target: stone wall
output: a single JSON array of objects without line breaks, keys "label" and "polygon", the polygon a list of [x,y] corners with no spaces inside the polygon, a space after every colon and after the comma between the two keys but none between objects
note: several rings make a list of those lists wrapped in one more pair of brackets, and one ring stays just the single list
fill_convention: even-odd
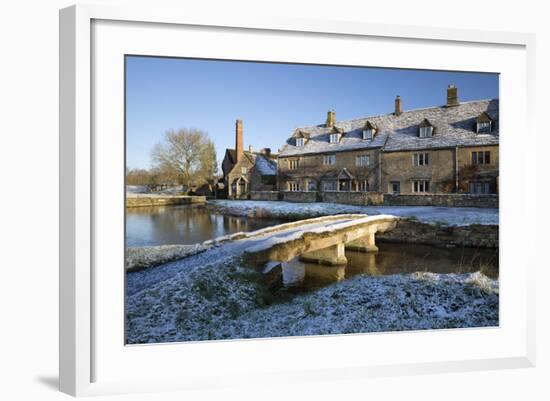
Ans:
[{"label": "stone wall", "polygon": [[483,195],[461,194],[401,194],[397,195],[389,194],[384,194],[384,205],[393,206],[429,206],[452,207],[468,207],[491,208],[498,208],[499,202],[499,195]]},{"label": "stone wall", "polygon": [[250,199],[253,200],[276,201],[279,200],[279,192],[277,191],[251,191],[250,195],[251,195]]},{"label": "stone wall", "polygon": [[441,247],[465,247],[488,248],[498,248],[499,242],[499,226],[495,225],[485,225],[451,226],[437,225],[419,222],[412,219],[401,219],[395,228],[390,231],[376,234],[376,241],[385,242],[408,243],[413,243],[424,244]]},{"label": "stone wall", "polygon": [[206,196],[164,196],[152,195],[150,196],[128,196],[126,199],[126,207],[147,207],[156,206],[179,205],[191,204],[206,203]]},{"label": "stone wall", "polygon": [[316,202],[317,200],[317,192],[295,192],[285,191],[280,193],[282,193],[282,199],[283,201],[294,202]]},{"label": "stone wall", "polygon": [[356,205],[378,205],[383,203],[384,199],[384,195],[380,193],[374,192],[321,192],[321,198],[323,202],[332,203],[336,203]]}]

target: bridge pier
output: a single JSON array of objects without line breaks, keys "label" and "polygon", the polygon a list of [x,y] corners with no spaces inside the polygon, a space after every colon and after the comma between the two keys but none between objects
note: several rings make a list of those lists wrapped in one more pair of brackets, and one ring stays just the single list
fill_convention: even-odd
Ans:
[{"label": "bridge pier", "polygon": [[343,265],[347,264],[347,259],[345,255],[345,248],[344,243],[340,243],[326,248],[310,252],[305,253],[300,256],[300,260],[305,262],[309,262],[321,264],[332,265]]},{"label": "bridge pier", "polygon": [[371,233],[366,236],[349,242],[345,244],[345,248],[352,251],[365,252],[378,252],[378,248],[375,244],[375,233]]}]

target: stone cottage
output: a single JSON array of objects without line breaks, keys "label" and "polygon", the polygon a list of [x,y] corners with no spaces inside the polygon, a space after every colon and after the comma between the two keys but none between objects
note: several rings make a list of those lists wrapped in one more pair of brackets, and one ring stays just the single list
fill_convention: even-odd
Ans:
[{"label": "stone cottage", "polygon": [[277,182],[277,155],[272,154],[269,148],[262,149],[258,152],[253,152],[250,146],[248,151],[244,151],[243,138],[243,124],[242,120],[237,120],[235,130],[235,149],[226,149],[222,164],[223,180],[225,191],[225,196],[230,199],[249,199],[251,191],[275,191]]},{"label": "stone cottage", "polygon": [[278,181],[280,191],[355,192],[376,192],[400,194],[453,193],[491,194],[498,192],[499,99],[459,102],[457,88],[451,85],[447,90],[447,100],[445,105],[422,109],[403,111],[401,98],[396,96],[394,113],[338,122],[334,111],[329,111],[325,124],[296,129],[281,150],[278,160]]}]

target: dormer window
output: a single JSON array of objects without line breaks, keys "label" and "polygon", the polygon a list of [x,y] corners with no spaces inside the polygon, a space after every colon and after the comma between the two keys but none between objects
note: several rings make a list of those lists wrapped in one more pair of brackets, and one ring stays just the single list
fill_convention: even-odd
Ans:
[{"label": "dormer window", "polygon": [[489,133],[492,131],[493,121],[486,112],[484,112],[480,114],[476,120],[476,132],[479,133]]},{"label": "dormer window", "polygon": [[299,147],[303,147],[304,145],[304,138],[296,138],[296,146]]},{"label": "dormer window", "polygon": [[330,134],[329,142],[332,144],[334,144],[339,142],[339,134],[335,133],[336,134]]},{"label": "dormer window", "polygon": [[372,140],[374,135],[373,134],[373,129],[367,129],[363,130],[363,139],[366,140]]},{"label": "dormer window", "polygon": [[419,137],[422,138],[432,137],[433,136],[434,128],[431,124],[426,118],[419,126]]},{"label": "dormer window", "polygon": [[421,127],[419,133],[419,137],[423,138],[427,137],[431,137],[433,133],[433,127]]},{"label": "dormer window", "polygon": [[491,132],[491,122],[478,122],[477,125],[477,131],[478,133]]},{"label": "dormer window", "polygon": [[363,140],[371,140],[373,139],[375,134],[376,134],[376,126],[374,125],[369,121],[367,121],[363,129],[362,136],[363,136]]}]

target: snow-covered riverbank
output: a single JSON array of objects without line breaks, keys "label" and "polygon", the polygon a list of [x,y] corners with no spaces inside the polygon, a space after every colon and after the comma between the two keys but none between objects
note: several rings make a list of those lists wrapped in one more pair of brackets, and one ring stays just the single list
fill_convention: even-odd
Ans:
[{"label": "snow-covered riverbank", "polygon": [[479,273],[467,274],[446,274],[418,273],[402,275],[380,276],[360,275],[316,291],[281,300],[265,286],[261,274],[242,265],[238,257],[223,262],[191,267],[147,288],[127,296],[127,333],[129,343],[137,343],[269,337],[431,329],[498,326],[498,282]]},{"label": "snow-covered riverbank", "polygon": [[491,225],[499,225],[499,209],[477,208],[461,208],[418,206],[361,206],[327,203],[297,203],[278,201],[247,201],[213,200],[207,202],[207,206],[225,214],[255,218],[265,218],[291,221],[328,215],[355,213],[364,213],[369,215],[384,214],[415,218],[422,222],[461,226],[474,224]]}]

